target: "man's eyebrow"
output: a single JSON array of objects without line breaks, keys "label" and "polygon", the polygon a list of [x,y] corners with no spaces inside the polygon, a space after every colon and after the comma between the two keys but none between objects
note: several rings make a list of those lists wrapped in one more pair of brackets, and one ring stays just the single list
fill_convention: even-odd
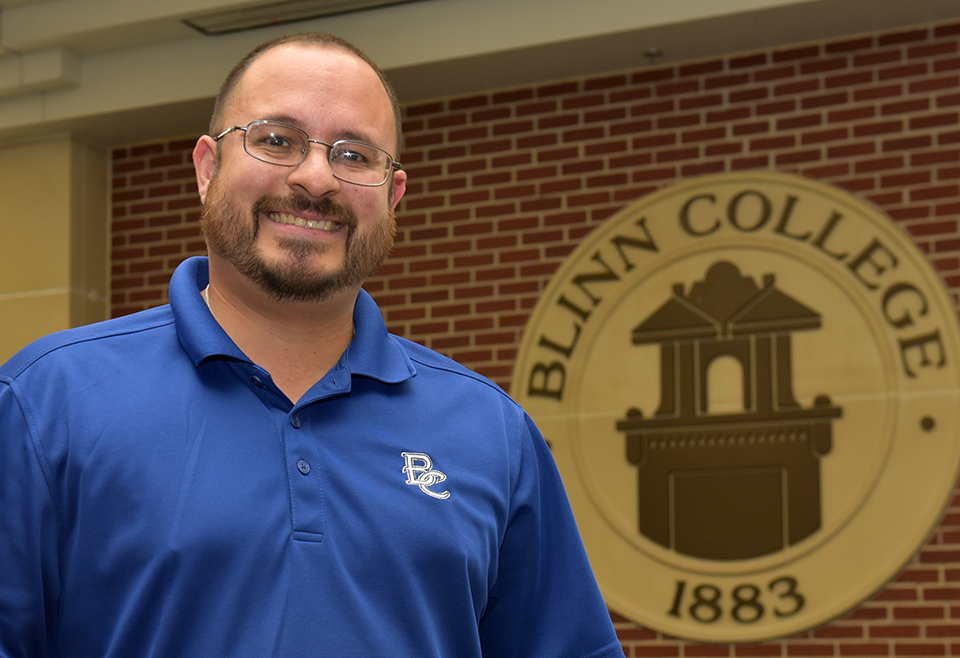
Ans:
[{"label": "man's eyebrow", "polygon": [[[361,141],[376,146],[376,142],[369,134],[350,129],[340,131],[331,134],[331,141],[346,140]],[[286,115],[275,115],[262,118],[262,120],[277,122],[291,125],[309,133],[303,124],[296,118]],[[311,134],[309,137],[319,139],[321,138]]]},{"label": "man's eyebrow", "polygon": [[344,131],[339,134],[338,139],[343,139],[363,142],[372,145],[377,146],[377,143],[367,135],[352,131]]},{"label": "man's eyebrow", "polygon": [[290,116],[284,115],[274,115],[272,116],[263,117],[261,120],[288,124],[298,128],[303,129],[303,127],[300,122],[296,119]]},{"label": "man's eyebrow", "polygon": [[[330,143],[341,140],[349,140],[362,142],[379,148],[383,148],[368,134],[350,129],[336,132],[330,137]],[[322,138],[309,132],[299,120],[288,115],[273,115],[265,117],[261,120],[283,123],[294,126],[308,133],[309,138],[320,139]]]}]

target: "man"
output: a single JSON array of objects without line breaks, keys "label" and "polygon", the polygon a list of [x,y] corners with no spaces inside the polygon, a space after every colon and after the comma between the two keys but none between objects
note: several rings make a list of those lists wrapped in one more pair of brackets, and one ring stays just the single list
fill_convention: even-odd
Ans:
[{"label": "man", "polygon": [[239,64],[222,86],[208,135],[200,138],[194,153],[209,259],[189,259],[173,274],[169,306],[47,337],[28,347],[0,369],[0,656],[77,658],[330,656],[479,657],[599,657],[623,655],[586,560],[557,472],[541,436],[522,410],[494,385],[436,353],[387,333],[377,307],[360,284],[381,265],[393,242],[393,210],[404,194],[406,175],[394,158],[400,145],[397,103],[379,71],[350,44],[326,35],[300,35],[261,46]]}]

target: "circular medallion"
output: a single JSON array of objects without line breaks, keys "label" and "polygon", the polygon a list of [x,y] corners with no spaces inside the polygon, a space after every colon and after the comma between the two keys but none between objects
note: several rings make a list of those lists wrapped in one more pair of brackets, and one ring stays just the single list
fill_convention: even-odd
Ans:
[{"label": "circular medallion", "polygon": [[747,171],[695,179],[642,198],[594,230],[555,274],[529,321],[515,367],[510,391],[540,425],[558,463],[601,589],[610,608],[644,626],[671,635],[706,642],[749,642],[785,636],[821,625],[855,607],[886,584],[928,539],[955,487],[960,461],[960,335],[955,306],[932,267],[902,230],[872,206],[837,188],[789,175]]}]

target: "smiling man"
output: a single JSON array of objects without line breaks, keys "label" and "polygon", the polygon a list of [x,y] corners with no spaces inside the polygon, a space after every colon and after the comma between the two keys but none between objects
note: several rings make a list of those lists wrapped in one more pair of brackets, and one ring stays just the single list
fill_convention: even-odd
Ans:
[{"label": "smiling man", "polygon": [[396,160],[401,136],[396,99],[379,70],[352,45],[329,35],[305,34],[263,44],[233,69],[218,96],[209,134],[199,138],[194,154],[208,256],[183,262],[171,281],[169,306],[43,338],[0,367],[0,658],[64,658],[361,656],[598,658],[622,655],[546,444],[528,416],[495,385],[432,351],[387,333],[378,308],[360,286],[388,256],[395,232],[394,209],[405,191],[406,175]]}]

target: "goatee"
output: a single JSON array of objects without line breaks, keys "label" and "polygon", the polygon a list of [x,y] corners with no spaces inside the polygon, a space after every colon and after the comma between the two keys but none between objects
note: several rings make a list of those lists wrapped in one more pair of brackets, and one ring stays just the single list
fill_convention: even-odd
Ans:
[{"label": "goatee", "polygon": [[[360,233],[356,216],[350,208],[328,198],[312,199],[295,193],[284,197],[266,196],[259,198],[247,215],[226,198],[215,177],[210,182],[206,201],[201,212],[201,226],[209,251],[223,259],[277,300],[296,302],[315,302],[324,300],[334,294],[359,285],[378,270],[392,249],[396,231],[395,217],[391,208],[373,223],[368,231]],[[343,224],[339,231],[347,231],[343,261],[337,269],[316,268],[314,261],[330,248],[327,244],[310,239],[284,236],[276,240],[285,257],[268,263],[257,243],[261,218],[266,212],[280,209],[295,214],[304,213],[319,214]]]}]

